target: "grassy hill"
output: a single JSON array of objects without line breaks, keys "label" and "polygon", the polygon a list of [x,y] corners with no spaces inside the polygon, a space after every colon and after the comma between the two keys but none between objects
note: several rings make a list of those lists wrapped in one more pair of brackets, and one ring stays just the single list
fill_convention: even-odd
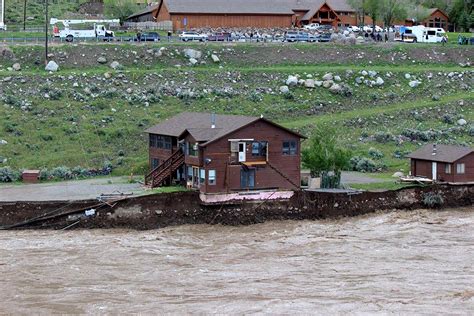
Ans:
[{"label": "grassy hill", "polygon": [[[83,4],[90,2],[87,0],[49,0],[49,17],[57,17],[66,18],[75,16]],[[6,24],[12,27],[15,26],[23,25],[23,20],[24,0],[5,0],[5,14]],[[44,0],[27,0],[27,10],[26,14],[27,18],[27,26],[36,26],[44,24]]]},{"label": "grassy hill", "polygon": [[[65,166],[99,167],[108,159],[115,165],[115,174],[143,174],[147,167],[147,141],[143,130],[181,111],[202,111],[264,116],[310,136],[315,127],[334,126],[342,143],[353,151],[353,156],[370,158],[376,169],[388,172],[408,169],[407,153],[428,142],[474,145],[474,72],[466,65],[474,59],[474,49],[467,47],[424,45],[341,46],[335,45],[267,45],[241,44],[221,45],[205,44],[123,45],[67,45],[52,47],[53,58],[61,67],[59,72],[50,74],[43,71],[41,47],[14,46],[0,53],[0,137],[9,143],[0,147],[0,155],[7,165],[17,168],[33,168]],[[319,81],[329,72],[341,89],[336,94],[323,87],[308,88],[303,85],[292,86],[289,93],[279,92],[289,75]],[[203,54],[196,66],[192,66],[182,52],[188,48],[197,49]],[[23,70],[16,72],[7,70],[17,61]],[[116,60],[122,65],[116,70],[111,69],[109,63]],[[221,63],[213,63],[211,54],[217,55]],[[417,88],[409,87],[414,80],[418,82]],[[380,85],[374,84],[379,78],[384,82]]]}]

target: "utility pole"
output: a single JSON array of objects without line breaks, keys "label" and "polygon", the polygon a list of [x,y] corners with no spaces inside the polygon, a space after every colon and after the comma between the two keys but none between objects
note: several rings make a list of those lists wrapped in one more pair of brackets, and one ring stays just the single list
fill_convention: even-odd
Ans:
[{"label": "utility pole", "polygon": [[48,0],[45,0],[45,65],[49,64],[48,63],[48,30],[49,26],[48,19]]},{"label": "utility pole", "polygon": [[23,30],[26,31],[26,14],[27,10],[26,8],[27,4],[27,0],[24,0],[23,21]]}]

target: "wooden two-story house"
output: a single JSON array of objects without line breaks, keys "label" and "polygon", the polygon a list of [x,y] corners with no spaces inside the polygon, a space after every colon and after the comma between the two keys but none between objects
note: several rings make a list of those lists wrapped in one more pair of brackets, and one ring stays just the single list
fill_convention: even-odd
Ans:
[{"label": "wooden two-story house", "polygon": [[174,183],[179,183],[198,190],[203,194],[217,194],[264,190],[273,191],[300,189],[300,142],[304,137],[297,133],[261,117],[255,117],[231,115],[218,115],[207,113],[196,113],[184,112],[146,130],[149,136],[149,155],[150,171],[144,181],[153,187]]}]

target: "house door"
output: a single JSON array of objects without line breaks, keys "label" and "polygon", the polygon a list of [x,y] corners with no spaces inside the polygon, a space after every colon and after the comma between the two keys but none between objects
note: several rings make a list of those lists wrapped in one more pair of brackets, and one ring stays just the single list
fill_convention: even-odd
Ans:
[{"label": "house door", "polygon": [[437,180],[437,162],[432,162],[432,178],[433,180]]},{"label": "house door", "polygon": [[255,186],[255,169],[241,169],[241,188],[244,189],[253,189]]},{"label": "house door", "polygon": [[239,152],[238,150],[239,160],[237,161],[241,162],[245,162],[246,160],[246,143],[244,142],[239,142],[238,146]]},{"label": "house door", "polygon": [[193,188],[198,188],[199,186],[199,168],[193,166],[192,169],[193,175],[192,179],[193,183]]}]

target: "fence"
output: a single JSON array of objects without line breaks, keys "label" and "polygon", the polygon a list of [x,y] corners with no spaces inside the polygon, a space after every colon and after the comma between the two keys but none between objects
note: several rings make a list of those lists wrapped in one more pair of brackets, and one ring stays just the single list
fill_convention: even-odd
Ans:
[{"label": "fence", "polygon": [[173,28],[172,21],[162,21],[158,22],[125,22],[122,26],[128,29],[132,29],[137,30],[135,29],[144,30],[159,30],[172,31]]}]

